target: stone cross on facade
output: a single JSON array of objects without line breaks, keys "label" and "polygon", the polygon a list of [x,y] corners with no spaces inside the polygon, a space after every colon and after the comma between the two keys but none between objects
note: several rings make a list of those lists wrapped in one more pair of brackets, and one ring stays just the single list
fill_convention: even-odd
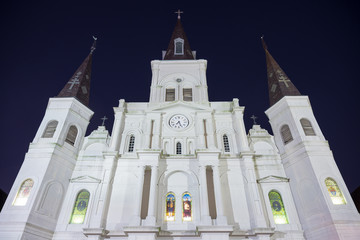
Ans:
[{"label": "stone cross on facade", "polygon": [[80,76],[82,72],[80,71],[77,73],[76,73],[75,77],[68,82],[69,84],[70,82],[71,86],[69,88],[70,91],[76,83],[77,85],[80,84],[79,77]]},{"label": "stone cross on facade", "polygon": [[292,82],[286,77],[285,77],[283,73],[281,73],[283,72],[279,70],[277,71],[278,75],[278,79],[280,79],[277,81],[282,82],[283,82],[287,88],[289,87],[288,82]]},{"label": "stone cross on facade", "polygon": [[101,127],[102,126],[104,126],[105,122],[108,118],[105,116],[102,118],[100,119],[103,120],[102,123]]},{"label": "stone cross on facade", "polygon": [[178,10],[179,11],[174,12],[178,14],[178,19],[182,18],[181,17],[180,14],[183,13],[182,11]]},{"label": "stone cross on facade", "polygon": [[257,117],[254,115],[253,115],[250,117],[253,121],[253,125],[257,125],[256,121]]}]

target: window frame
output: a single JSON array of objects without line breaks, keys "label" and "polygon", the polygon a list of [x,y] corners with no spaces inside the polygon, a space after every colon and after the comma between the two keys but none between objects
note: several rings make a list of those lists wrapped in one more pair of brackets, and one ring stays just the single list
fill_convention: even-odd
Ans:
[{"label": "window frame", "polygon": [[301,118],[303,119],[300,119],[300,123],[302,127],[303,131],[305,135],[306,136],[316,136],[316,134],[311,122],[311,121],[305,118]]},{"label": "window frame", "polygon": [[[87,216],[87,212],[89,207],[90,199],[91,196],[90,191],[87,190],[87,189],[83,189],[79,191],[78,192],[75,198],[73,208],[72,207],[70,217],[69,224],[84,224]],[[81,193],[82,193],[84,192],[88,193],[87,201],[86,205],[87,204],[85,208],[85,213],[81,216],[83,216],[82,222],[73,222],[73,217],[75,210],[79,210],[77,205],[80,205],[78,204],[77,204]]]},{"label": "window frame", "polygon": [[[53,138],[55,133],[57,129],[57,127],[59,122],[56,120],[52,120],[48,122],[45,128],[41,137],[42,138]],[[54,127],[49,125],[52,124],[55,123]]]},{"label": "window frame", "polygon": [[[66,135],[65,142],[66,142],[72,146],[75,146],[78,136],[79,132],[78,127],[75,125],[71,125],[68,130]],[[75,128],[76,132],[75,134],[71,134],[73,133],[70,131],[74,130]],[[74,139],[70,138],[73,137]]]},{"label": "window frame", "polygon": [[[20,187],[19,187],[14,199],[12,203],[12,207],[13,206],[17,207],[26,206],[28,202],[30,197],[31,197],[31,192],[34,187],[35,183],[35,182],[32,178],[28,178],[21,182]],[[24,188],[28,186],[25,186],[24,185],[29,179],[32,183],[31,187],[30,185],[30,190],[28,192],[28,196],[25,198],[21,197],[20,199],[21,190],[23,189],[23,186],[25,187]],[[23,200],[24,199],[26,200]]]},{"label": "window frame", "polygon": [[[175,40],[174,38],[174,55],[184,55],[184,39],[180,38],[176,38]],[[178,50],[182,50],[178,52],[177,50]],[[180,46],[178,44],[182,44]],[[180,49],[178,48],[180,47]]]},{"label": "window frame", "polygon": [[[183,101],[189,101],[189,102],[193,101],[193,92],[192,90],[194,89],[190,88],[183,88]],[[189,95],[191,96],[186,96]]]},{"label": "window frame", "polygon": [[224,149],[224,153],[229,153],[231,152],[229,138],[227,135],[228,134],[223,134],[222,137],[223,145]]},{"label": "window frame", "polygon": [[127,152],[129,153],[133,153],[135,149],[135,142],[136,138],[134,134],[130,134],[127,146]]},{"label": "window frame", "polygon": [[[284,145],[285,145],[293,141],[294,140],[289,125],[285,124],[281,126],[280,131],[281,138]],[[285,135],[288,131],[289,134],[287,136]]]},{"label": "window frame", "polygon": [[169,102],[177,100],[176,99],[176,91],[174,87],[170,88],[166,88],[165,93],[165,102]]}]

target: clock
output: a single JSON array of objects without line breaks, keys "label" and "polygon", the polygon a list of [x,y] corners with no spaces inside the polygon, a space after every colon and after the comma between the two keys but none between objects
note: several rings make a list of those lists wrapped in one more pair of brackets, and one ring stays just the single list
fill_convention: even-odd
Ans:
[{"label": "clock", "polygon": [[175,129],[181,129],[185,128],[189,125],[189,121],[185,116],[180,114],[176,114],[170,118],[169,123],[170,127],[174,128]]}]

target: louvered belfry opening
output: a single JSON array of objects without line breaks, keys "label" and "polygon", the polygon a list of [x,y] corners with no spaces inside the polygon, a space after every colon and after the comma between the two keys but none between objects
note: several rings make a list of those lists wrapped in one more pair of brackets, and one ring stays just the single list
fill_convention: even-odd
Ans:
[{"label": "louvered belfry opening", "polygon": [[280,133],[281,131],[281,135],[283,142],[285,145],[293,140],[293,139],[290,129],[288,125],[283,125],[281,128]]},{"label": "louvered belfry opening", "polygon": [[166,94],[165,101],[174,101],[175,99],[175,89],[173,88],[168,88],[170,89],[166,89]]},{"label": "louvered belfry opening", "polygon": [[65,141],[71,145],[74,146],[78,132],[77,128],[75,127],[77,126],[71,126],[69,129],[67,136]]},{"label": "louvered belfry opening", "polygon": [[192,88],[183,88],[183,100],[186,101],[192,101]]},{"label": "louvered belfry opening", "polygon": [[304,118],[300,120],[300,122],[302,126],[304,132],[306,136],[316,136],[315,132],[312,126],[310,121],[306,119],[305,120]]},{"label": "louvered belfry opening", "polygon": [[42,136],[42,138],[51,138],[53,137],[57,127],[58,123],[59,122],[55,120],[53,121],[52,121],[48,123],[44,132]]}]

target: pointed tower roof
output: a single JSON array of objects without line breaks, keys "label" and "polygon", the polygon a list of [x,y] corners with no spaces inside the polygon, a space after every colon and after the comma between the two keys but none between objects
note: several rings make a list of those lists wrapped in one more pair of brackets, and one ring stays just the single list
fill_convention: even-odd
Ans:
[{"label": "pointed tower roof", "polygon": [[268,86],[269,93],[270,107],[273,105],[285,96],[300,96],[301,94],[286,74],[281,68],[269,52],[266,44],[262,36],[261,38],[263,47],[265,51],[267,68]]},{"label": "pointed tower roof", "polygon": [[64,87],[61,91],[56,97],[74,97],[86,106],[88,107],[89,103],[90,86],[91,76],[92,55],[94,50],[95,50],[97,38],[93,37],[94,38],[94,42],[92,46],[89,54]]},{"label": "pointed tower roof", "polygon": [[[191,50],[190,45],[187,38],[184,30],[182,26],[181,21],[180,13],[182,13],[179,9],[176,13],[178,14],[178,18],[173,32],[167,49],[163,59],[166,60],[194,60],[195,58],[193,53]],[[175,42],[179,42],[179,48],[177,48],[177,52],[175,54]]]}]

